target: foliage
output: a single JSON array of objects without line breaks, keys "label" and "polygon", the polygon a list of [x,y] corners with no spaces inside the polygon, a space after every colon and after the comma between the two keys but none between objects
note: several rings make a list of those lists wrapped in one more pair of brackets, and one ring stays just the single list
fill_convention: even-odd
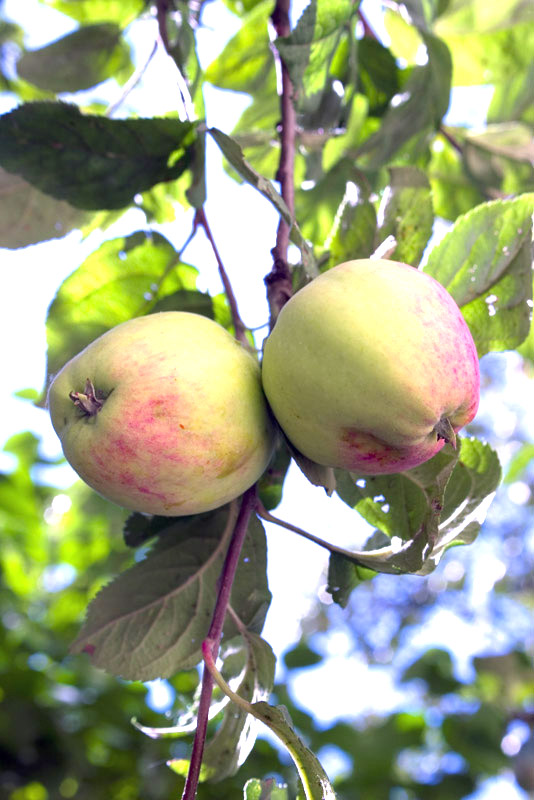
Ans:
[{"label": "foliage", "polygon": [[[496,5],[478,0],[390,3],[383,17],[391,42],[380,42],[356,1],[311,0],[291,30],[270,41],[271,0],[225,0],[225,11],[235,32],[210,64],[201,55],[201,36],[211,10],[208,3],[78,0],[38,0],[44,11],[69,17],[70,32],[36,49],[25,46],[32,19],[11,20],[0,9],[0,88],[7,111],[0,117],[1,246],[12,250],[63,236],[72,229],[103,232],[103,240],[59,287],[47,316],[47,379],[86,344],[121,321],[162,310],[187,310],[209,316],[239,336],[241,322],[220,262],[223,292],[205,292],[204,265],[184,252],[202,228],[214,246],[204,209],[212,178],[206,153],[216,143],[229,175],[257,191],[286,227],[295,257],[288,285],[296,290],[323,270],[351,258],[366,258],[390,241],[389,256],[426,270],[450,290],[470,327],[482,360],[483,390],[491,400],[503,379],[492,354],[516,349],[518,373],[532,369],[532,217],[534,210],[532,7],[517,0]],[[212,700],[199,798],[385,800],[459,800],[473,793],[482,780],[512,770],[509,741],[522,734],[515,767],[518,785],[532,791],[525,755],[533,737],[532,669],[523,640],[527,628],[529,529],[526,514],[534,496],[534,450],[527,431],[517,424],[505,448],[496,419],[482,410],[455,452],[447,447],[427,464],[403,474],[370,478],[322,469],[281,443],[258,487],[258,515],[252,515],[233,587],[218,662],[222,678]],[[166,798],[179,795],[192,760],[189,748],[200,710],[202,652],[237,514],[235,506],[188,518],[131,517],[78,483],[64,491],[41,477],[58,466],[43,456],[36,436],[18,433],[4,446],[15,465],[0,478],[0,611],[5,634],[0,649],[0,788],[10,800]],[[330,550],[322,602],[317,599],[275,677],[275,654],[261,634],[270,604],[265,530],[286,493],[293,460],[315,486],[325,486],[367,531],[361,545],[341,548],[330,530],[321,538],[280,522]],[[354,654],[375,675],[385,662],[406,694],[401,705],[380,714],[365,710],[365,686],[343,685],[344,713],[327,726],[300,705],[292,690],[305,676],[328,667],[327,629],[345,635]],[[453,646],[414,653],[407,644],[437,613],[453,605],[460,619],[473,618],[468,586],[488,541],[505,567],[488,607],[492,631],[514,619],[496,652],[477,656],[461,671]],[[483,130],[446,123],[452,91],[487,82],[494,88]],[[282,62],[292,82],[295,119],[294,211],[282,178],[284,132],[276,81]],[[231,131],[206,124],[213,90],[244,94],[247,104]],[[166,70],[179,75],[179,91],[166,97],[164,111],[151,117],[142,103],[159,83],[152,59],[166,49]],[[172,695],[165,727],[151,705],[152,680],[162,678]],[[506,462],[506,487],[527,487],[525,508],[514,507],[503,488],[484,519],[502,477],[497,450]],[[245,233],[245,220],[220,208],[235,244]],[[277,252],[267,282],[272,319],[276,316]],[[158,40],[145,63],[139,63],[135,37]],[[333,756],[342,764],[328,780],[318,760]],[[105,233],[115,221],[135,220],[127,233]],[[246,329],[242,336],[261,347],[258,332]],[[285,745],[266,737],[260,718]],[[446,221],[447,232],[438,243],[435,234]]]}]

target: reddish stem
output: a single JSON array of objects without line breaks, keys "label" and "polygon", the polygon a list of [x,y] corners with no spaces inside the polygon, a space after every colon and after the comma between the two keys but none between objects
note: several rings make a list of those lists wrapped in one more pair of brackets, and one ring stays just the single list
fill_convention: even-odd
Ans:
[{"label": "reddish stem", "polygon": [[246,334],[246,328],[239,314],[237,303],[228,275],[224,267],[223,263],[216,245],[203,207],[196,211],[194,226],[201,225],[210,243],[217,262],[220,275],[229,305],[235,332],[236,339],[242,343],[245,347],[250,348],[250,344],[247,339]]},{"label": "reddish stem", "polygon": [[[296,130],[296,113],[294,105],[294,92],[288,69],[278,53],[281,73],[281,87],[280,158],[276,178],[280,184],[281,194],[293,218],[295,201],[294,176]],[[275,246],[272,250],[273,260],[273,267],[271,272],[265,279],[271,316],[271,328],[272,328],[280,310],[292,293],[291,270],[287,260],[291,226],[281,216],[278,227]],[[278,37],[286,37],[290,35],[291,29],[289,16],[290,0],[277,0],[271,18]]]},{"label": "reddish stem", "polygon": [[379,41],[378,37],[374,30],[373,30],[363,12],[360,9],[358,12],[358,16],[363,27],[364,35],[365,36]]},{"label": "reddish stem", "polygon": [[[226,555],[219,582],[217,598],[210,626],[206,640],[209,645],[214,661],[217,656],[225,618],[235,576],[238,567],[241,552],[248,528],[248,524],[256,503],[256,487],[252,486],[243,496],[240,509]],[[206,736],[211,699],[214,683],[213,679],[207,668],[204,666],[197,719],[197,725],[192,750],[190,764],[181,800],[194,800],[197,790]]]}]

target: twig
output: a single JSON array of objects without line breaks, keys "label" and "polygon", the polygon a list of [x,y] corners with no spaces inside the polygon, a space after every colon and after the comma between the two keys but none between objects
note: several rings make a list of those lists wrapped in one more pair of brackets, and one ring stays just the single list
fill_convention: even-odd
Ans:
[{"label": "twig", "polygon": [[352,552],[336,545],[330,543],[292,524],[271,515],[265,508],[258,499],[256,502],[256,512],[260,518],[289,530],[313,542],[326,549],[331,553],[335,553],[349,559],[354,563],[362,566],[366,566],[358,560]]},{"label": "twig", "polygon": [[235,331],[235,338],[250,350],[250,344],[246,336],[246,328],[239,314],[237,303],[230,281],[217,248],[203,207],[197,210],[195,217],[195,226],[201,225],[204,230],[213,250],[218,266],[219,272],[228,302]]},{"label": "twig", "polygon": [[358,16],[363,27],[364,36],[380,41],[377,35],[370,25],[366,17],[362,11],[358,9]]},{"label": "twig", "polygon": [[[296,135],[296,113],[294,105],[294,92],[288,69],[280,55],[276,53],[281,72],[281,87],[280,158],[276,178],[280,182],[281,194],[292,216],[294,215],[295,194],[294,183],[295,145]],[[270,274],[265,279],[271,319],[270,324],[272,329],[280,310],[292,293],[291,269],[287,261],[287,256],[291,226],[281,216],[278,227],[275,246],[272,250],[273,266]],[[289,16],[290,0],[277,0],[271,18],[278,37],[287,37],[291,32]]]},{"label": "twig", "polygon": [[171,6],[169,0],[156,0],[156,15],[158,24],[159,34],[166,51],[169,52],[169,48],[170,50],[167,28],[167,14]]},{"label": "twig", "polygon": [[[254,485],[245,492],[228,549],[219,581],[218,594],[210,626],[206,640],[214,660],[216,659],[227,609],[236,572],[238,567],[241,552],[248,528],[248,524],[256,502],[256,489]],[[209,670],[204,667],[201,691],[197,716],[197,725],[192,750],[189,769],[181,800],[194,800],[197,790],[207,730],[209,711],[214,682]]]},{"label": "twig", "polygon": [[439,127],[439,132],[460,155],[463,156],[463,147],[455,137],[441,124]]},{"label": "twig", "polygon": [[145,63],[139,67],[125,84],[122,93],[115,102],[109,105],[105,112],[105,117],[111,117],[125,100],[142,78],[155,55],[157,51],[158,42],[156,41]]}]

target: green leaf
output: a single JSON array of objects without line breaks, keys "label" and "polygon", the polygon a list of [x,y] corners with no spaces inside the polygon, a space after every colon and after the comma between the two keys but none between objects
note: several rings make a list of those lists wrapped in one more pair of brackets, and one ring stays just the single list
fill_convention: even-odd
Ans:
[{"label": "green leaf", "polygon": [[356,510],[371,524],[376,526],[392,540],[390,545],[346,553],[356,563],[379,572],[427,574],[436,567],[445,550],[452,545],[471,543],[477,535],[489,498],[499,485],[501,474],[497,457],[490,447],[474,439],[462,439],[459,454],[447,446],[429,461],[414,469],[393,475],[375,476],[359,476],[336,470],[337,492],[341,499]]},{"label": "green leaf", "polygon": [[[150,312],[158,302],[185,290],[195,296],[197,270],[181,263],[178,255],[167,239],[157,233],[137,232],[128,236],[107,241],[87,258],[83,264],[63,282],[50,306],[47,318],[48,374],[54,374],[70,359],[96,338],[114,326],[131,318]],[[174,305],[176,298],[167,302]]]},{"label": "green leaf", "polygon": [[253,714],[270,728],[276,735],[289,752],[298,770],[305,792],[306,800],[336,800],[336,796],[328,777],[314,753],[307,747],[294,730],[292,722],[287,709],[283,706],[272,706],[265,702],[252,703]]},{"label": "green leaf", "polygon": [[244,17],[238,32],[232,37],[216,60],[209,65],[205,73],[205,80],[221,88],[255,94],[270,77],[270,72],[274,70],[273,57],[270,48],[268,25],[273,6],[271,0],[262,0]]},{"label": "green leaf", "polygon": [[478,28],[473,28],[468,32],[461,33],[449,32],[446,26],[438,21],[435,30],[436,34],[442,37],[450,49],[453,65],[452,82],[454,86],[473,86],[483,84],[500,84],[509,82],[519,73],[525,74],[532,64],[531,54],[534,46],[534,25],[526,22],[488,32],[480,32]]},{"label": "green leaf", "polygon": [[507,714],[489,703],[483,704],[474,714],[462,713],[448,715],[443,721],[441,729],[444,740],[451,749],[463,757],[474,769],[490,775],[496,774],[508,765],[508,760],[501,748],[500,744],[505,734],[508,722]]},{"label": "green leaf", "polygon": [[338,209],[332,230],[325,244],[330,251],[329,267],[333,267],[346,261],[362,258],[367,258],[374,252],[377,223],[376,212],[374,206],[360,188],[355,186],[356,192],[347,190],[344,198]]},{"label": "green leaf", "polygon": [[[86,652],[93,664],[121,677],[133,680],[149,680],[159,677],[169,677],[181,670],[189,669],[201,661],[201,645],[208,631],[216,597],[217,583],[237,515],[236,504],[215,511],[191,517],[170,519],[155,545],[145,558],[123,573],[101,590],[89,606],[87,618],[72,648],[73,652]],[[266,578],[266,546],[263,528],[255,518],[249,528],[231,597],[231,606],[244,626],[254,631],[261,630],[270,599]],[[232,638],[238,631],[230,618],[225,625],[225,636]]]},{"label": "green leaf", "polygon": [[0,168],[0,196],[2,200],[2,214],[0,218],[0,247],[4,247],[14,249],[50,239],[62,237],[73,229],[81,226],[94,216],[94,214],[75,208],[66,202],[58,200],[44,194],[32,186],[19,176],[7,172]]},{"label": "green leaf", "polygon": [[283,486],[291,458],[290,454],[284,443],[280,441],[268,467],[260,478],[257,485],[259,499],[263,505],[268,511],[276,508],[281,501],[283,490]]},{"label": "green leaf", "polygon": [[459,690],[463,685],[454,677],[453,662],[449,651],[437,648],[432,648],[414,662],[402,673],[401,682],[406,682],[417,679],[422,680],[426,683],[430,693],[437,696],[451,693]]},{"label": "green leaf", "polygon": [[133,71],[133,65],[130,59],[129,48],[121,36],[121,29],[115,24],[108,23],[83,27],[40,49],[25,52],[17,63],[17,72],[20,77],[44,90],[54,92],[75,92],[92,87],[109,78],[114,78],[120,83],[124,83]]},{"label": "green leaf", "polygon": [[427,174],[430,180],[434,210],[436,215],[453,222],[462,214],[466,213],[475,206],[481,204],[485,199],[483,193],[473,184],[472,180],[468,177],[462,157],[449,143],[440,138],[435,141],[432,148],[431,159],[427,169]]},{"label": "green leaf", "polygon": [[392,97],[400,91],[399,78],[399,71],[393,54],[377,40],[367,36],[357,41],[358,69],[358,89],[369,99],[370,115],[382,115]]},{"label": "green leaf", "polygon": [[534,194],[526,194],[511,200],[499,200],[482,204],[458,219],[453,228],[431,252],[425,270],[447,288],[460,307],[471,329],[480,355],[491,350],[511,349],[521,343],[527,335],[530,327],[530,301],[532,297],[532,277],[531,273],[532,253],[531,237],[532,227],[531,217],[534,210]]},{"label": "green leaf", "polygon": [[265,780],[255,779],[248,780],[244,787],[244,793],[243,800],[289,800],[288,787],[279,785],[273,777]]},{"label": "green leaf", "polygon": [[124,27],[139,15],[144,9],[146,5],[145,0],[43,0],[47,5],[83,23],[88,24],[98,22],[112,22]]},{"label": "green leaf", "polygon": [[[329,559],[326,591],[331,595],[333,602],[342,608],[346,608],[352,591],[363,581],[372,578],[376,573],[369,569],[359,566],[340,554],[332,552]],[[381,536],[380,545],[389,544],[389,540],[385,537]],[[368,549],[375,549],[373,546]],[[382,539],[386,539],[385,543]]]},{"label": "green leaf", "polygon": [[495,86],[490,106],[488,110],[488,123],[502,122],[516,120],[521,120],[532,125],[534,121],[534,62],[531,62],[526,68],[518,70],[509,80],[499,82]]},{"label": "green leaf", "polygon": [[469,34],[474,31],[482,33],[505,29],[522,22],[534,22],[534,8],[531,3],[524,0],[504,0],[498,4],[485,2],[487,0],[449,0],[445,12],[438,18],[437,27],[443,33]]},{"label": "green leaf", "polygon": [[275,45],[290,73],[292,83],[297,94],[302,89],[307,98],[316,95],[320,96],[327,82],[331,62],[342,34],[352,17],[356,14],[358,5],[349,0],[312,0],[306,7],[295,28],[289,36],[275,40]]},{"label": "green leaf", "polygon": [[380,243],[392,234],[398,244],[390,257],[395,260],[416,266],[418,265],[432,233],[434,218],[430,185],[426,174],[415,166],[393,167],[389,168],[390,180],[384,192],[378,215],[380,225],[377,232],[377,239]]},{"label": "green leaf", "polygon": [[269,200],[278,212],[291,227],[290,238],[300,248],[304,267],[310,277],[316,275],[316,267],[312,252],[308,244],[290,213],[285,202],[269,180],[255,170],[245,159],[242,150],[236,141],[216,128],[210,128],[208,131],[215,140],[224,155],[244,180],[255,188]]},{"label": "green leaf", "polygon": [[534,459],[534,443],[524,443],[521,447],[514,455],[510,462],[504,479],[504,483],[509,484],[521,479],[527,468]]},{"label": "green leaf", "polygon": [[428,56],[427,65],[415,67],[410,77],[404,86],[396,104],[389,106],[378,131],[358,148],[358,154],[365,157],[362,162],[370,169],[376,169],[388,162],[394,154],[416,134],[438,127],[449,106],[451,71],[452,67],[451,56],[446,44],[436,37],[429,34],[423,37]]},{"label": "green leaf", "polygon": [[100,116],[82,115],[77,106],[60,103],[43,102],[23,105],[0,117],[0,162],[6,170],[20,175],[42,191],[84,209],[121,208],[129,204],[135,195],[158,183],[176,179],[191,165],[196,134],[194,124],[171,119],[146,119],[112,120]]},{"label": "green leaf", "polygon": [[[229,644],[222,652],[223,663],[222,674],[235,692],[250,703],[267,700],[274,686],[275,657],[269,644],[258,635],[247,632],[243,637]],[[223,718],[213,737],[208,741],[204,750],[203,763],[210,771],[210,779],[218,781],[235,774],[251,752],[258,732],[257,721],[245,711],[228,702],[223,713]]]}]

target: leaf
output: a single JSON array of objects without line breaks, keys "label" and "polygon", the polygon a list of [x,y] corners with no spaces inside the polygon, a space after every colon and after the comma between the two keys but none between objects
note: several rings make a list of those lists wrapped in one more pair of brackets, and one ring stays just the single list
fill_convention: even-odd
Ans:
[{"label": "leaf", "polygon": [[[335,552],[331,552],[329,560],[326,591],[331,595],[333,602],[343,608],[347,607],[350,596],[352,592],[361,582],[374,576],[375,572],[360,566],[354,563],[347,558]],[[386,537],[380,537],[387,539],[386,544],[390,544]],[[383,540],[379,544],[384,545]]]},{"label": "leaf", "polygon": [[269,40],[268,25],[273,6],[271,0],[263,0],[244,16],[239,30],[227,43],[222,52],[205,70],[205,80],[221,88],[255,94],[269,77],[270,71],[275,70]]},{"label": "leaf", "polygon": [[208,131],[215,140],[223,153],[230,163],[247,183],[253,186],[270,201],[278,212],[291,227],[290,238],[300,249],[305,269],[310,277],[316,275],[316,267],[312,252],[295,221],[291,216],[286,204],[281,196],[274,188],[271,182],[254,170],[244,157],[241,149],[235,140],[216,128],[210,128]]},{"label": "leaf", "polygon": [[383,241],[392,234],[397,244],[391,258],[417,267],[432,233],[434,218],[430,185],[426,174],[416,167],[389,167],[390,180],[383,194],[378,214],[380,224],[377,233],[377,241]]},{"label": "leaf", "polygon": [[474,31],[481,32],[487,32],[499,30],[511,27],[521,22],[534,22],[534,9],[531,3],[524,0],[506,0],[498,4],[488,3],[484,0],[471,0],[467,2],[463,0],[450,0],[443,14],[441,14],[437,22],[437,26],[442,33],[468,34]]},{"label": "leaf", "polygon": [[244,787],[244,793],[243,800],[289,800],[288,788],[277,784],[275,778],[270,778],[265,780],[255,779],[248,780]]},{"label": "leaf", "polygon": [[427,174],[430,180],[434,210],[436,215],[453,222],[461,215],[466,213],[475,206],[481,204],[485,199],[483,193],[473,183],[467,174],[462,158],[454,148],[447,142],[440,139],[435,142],[432,148],[430,164],[427,169]]},{"label": "leaf", "polygon": [[196,134],[194,124],[171,119],[143,119],[113,120],[98,116],[81,114],[77,106],[60,103],[44,102],[25,104],[0,117],[0,163],[9,171],[20,175],[42,191],[84,209],[121,208],[129,204],[135,195],[162,181],[175,180],[191,165]]},{"label": "leaf", "polygon": [[[215,511],[191,517],[171,519],[155,545],[145,558],[120,575],[100,591],[90,604],[85,622],[72,648],[73,652],[89,654],[93,664],[123,678],[134,680],[149,680],[159,677],[169,677],[181,670],[189,669],[201,660],[201,645],[208,631],[215,602],[217,582],[237,515],[236,504]],[[266,548],[263,527],[255,518],[250,526],[231,596],[231,606],[244,625],[256,631],[261,629],[270,600],[266,579]],[[235,624],[228,620],[225,627],[225,637],[236,636]]]},{"label": "leaf", "polygon": [[487,116],[488,123],[492,123],[519,120],[532,124],[534,120],[534,61],[517,71],[509,80],[496,83]]},{"label": "leaf", "polygon": [[[350,0],[311,0],[302,14],[295,28],[289,36],[275,39],[275,45],[288,69],[297,97],[301,88],[307,98],[313,95],[320,95],[327,84],[330,65],[342,33],[357,10],[357,5]],[[305,106],[309,111],[309,105]]]},{"label": "leaf", "polygon": [[294,730],[292,722],[287,709],[283,706],[272,706],[265,702],[260,701],[252,704],[251,708],[255,716],[267,725],[276,735],[289,752],[296,766],[304,788],[306,800],[336,800],[336,796],[327,775],[313,752],[307,747]]},{"label": "leaf", "polygon": [[120,83],[125,82],[133,71],[128,46],[121,36],[121,29],[114,23],[85,26],[40,49],[25,52],[17,63],[17,72],[20,77],[44,90],[54,92],[75,92],[92,87],[109,78],[114,78]]},{"label": "leaf", "polygon": [[[223,663],[223,675],[235,692],[250,703],[266,700],[272,691],[274,684],[274,676],[276,659],[269,644],[258,635],[246,632],[241,640],[226,647],[222,653]],[[208,741],[204,750],[203,763],[211,772],[210,779],[218,781],[235,774],[248,757],[256,740],[258,729],[256,720],[248,713],[229,702],[224,709],[222,721],[213,737]],[[233,683],[226,674],[230,665],[236,679]]]},{"label": "leaf", "polygon": [[506,83],[519,73],[525,74],[532,63],[531,53],[534,46],[534,26],[528,22],[483,33],[477,27],[468,32],[461,33],[451,32],[439,21],[435,27],[435,33],[443,38],[450,50],[453,64],[452,82],[453,86],[473,86],[483,84],[498,84]]},{"label": "leaf", "polygon": [[175,293],[186,291],[195,297],[197,270],[180,262],[178,254],[167,239],[157,233],[151,234],[139,231],[128,236],[106,241],[94,252],[61,285],[49,309],[47,319],[47,374],[53,375],[69,360],[97,337],[116,325],[129,319],[149,312],[165,300],[176,307],[176,299],[169,300]]},{"label": "leaf", "polygon": [[348,189],[337,212],[333,228],[325,244],[330,251],[329,267],[333,267],[346,261],[362,258],[368,258],[374,251],[377,223],[375,207],[357,186],[355,192]]},{"label": "leaf", "polygon": [[270,463],[259,480],[257,486],[258,496],[262,504],[267,510],[271,510],[277,507],[282,498],[283,486],[291,458],[289,451],[283,442],[280,442],[272,458]]},{"label": "leaf", "polygon": [[378,131],[370,136],[358,149],[358,156],[364,156],[363,162],[368,169],[376,169],[387,163],[396,152],[416,134],[438,127],[449,106],[451,73],[452,66],[450,54],[446,44],[435,36],[428,34],[422,37],[427,50],[428,60],[427,65],[415,67],[401,94],[396,96],[397,102],[390,104]]},{"label": "leaf", "polygon": [[414,661],[402,674],[400,679],[402,683],[417,679],[425,682],[430,693],[437,696],[452,693],[462,688],[462,684],[454,677],[453,661],[448,650],[437,648],[433,648],[426,651],[423,656]]},{"label": "leaf", "polygon": [[112,22],[124,28],[143,11],[146,5],[145,0],[45,0],[46,4],[82,23],[88,24],[98,22]]},{"label": "leaf", "polygon": [[79,227],[93,217],[92,213],[75,208],[66,202],[57,200],[39,191],[19,176],[7,172],[0,168],[0,198],[2,209],[0,220],[0,246],[14,249],[50,239],[62,237],[73,229]]},{"label": "leaf", "polygon": [[482,204],[458,219],[453,228],[431,252],[425,270],[447,288],[460,307],[471,329],[480,355],[491,350],[511,349],[521,343],[528,333],[530,325],[530,301],[532,297],[532,277],[531,273],[532,253],[532,214],[534,210],[534,194],[526,194],[511,200],[498,200]]},{"label": "leaf", "polygon": [[450,545],[471,543],[477,534],[490,499],[499,484],[501,475],[497,457],[490,447],[474,439],[462,439],[459,454],[447,446],[429,461],[415,469],[393,475],[363,477],[336,470],[337,492],[341,499],[360,513],[366,520],[388,536],[391,543],[385,547],[381,544],[373,550],[366,549],[345,554],[358,564],[378,572],[401,574],[408,572],[422,575],[430,572],[436,567],[444,552]]}]

